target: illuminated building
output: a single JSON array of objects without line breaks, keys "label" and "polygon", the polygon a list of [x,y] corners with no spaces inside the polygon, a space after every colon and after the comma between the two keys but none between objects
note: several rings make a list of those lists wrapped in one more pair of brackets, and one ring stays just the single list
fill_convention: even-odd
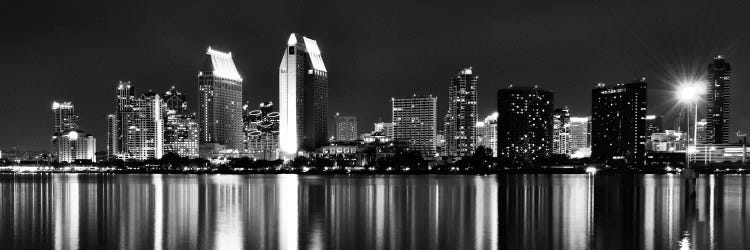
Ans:
[{"label": "illuminated building", "polygon": [[647,85],[644,79],[610,87],[602,83],[598,84],[592,91],[592,157],[602,162],[613,160],[623,160],[630,166],[638,166],[643,165],[645,157],[646,131]]},{"label": "illuminated building", "polygon": [[75,113],[74,109],[74,105],[70,102],[59,102],[55,101],[52,105],[53,117],[53,132],[61,132],[69,130],[74,130],[78,129],[78,117]]},{"label": "illuminated building", "polygon": [[352,141],[357,140],[357,120],[355,116],[342,116],[336,113],[335,118],[336,130],[336,134],[335,139],[338,141]]},{"label": "illuminated building", "polygon": [[590,117],[570,117],[570,146],[571,158],[580,158],[589,157],[591,153],[591,126]]},{"label": "illuminated building", "polygon": [[476,128],[477,138],[477,146],[482,146],[492,150],[493,157],[497,157],[497,121],[498,113],[496,112],[491,115],[486,117],[483,121],[477,122]]},{"label": "illuminated building", "polygon": [[242,104],[243,80],[237,70],[231,54],[215,50],[209,47],[206,52],[205,60],[198,74],[199,90],[199,100],[200,106],[198,114],[200,143],[215,143],[220,144],[229,149],[241,149],[243,144],[242,127]]},{"label": "illuminated building", "polygon": [[199,127],[194,114],[187,113],[187,98],[173,87],[164,94],[165,111],[164,122],[164,154],[169,152],[174,153],[182,157],[195,158],[199,157]]},{"label": "illuminated building", "polygon": [[77,161],[81,161],[96,162],[96,158],[95,154],[96,148],[96,139],[91,134],[87,134],[81,131],[73,130],[67,130],[62,132],[55,132],[52,138],[53,155],[55,153],[55,161],[61,163],[73,163]]},{"label": "illuminated building", "polygon": [[393,125],[392,121],[391,123],[384,122],[380,121],[382,122],[374,123],[374,131],[377,132],[382,132],[384,136],[388,137],[392,139],[394,135]]},{"label": "illuminated building", "polygon": [[549,157],[552,152],[552,145],[554,97],[553,93],[538,87],[511,87],[504,89],[498,90],[497,100],[498,116],[497,134],[498,146],[498,157],[512,163],[521,162],[532,162]]},{"label": "illuminated building", "polygon": [[647,115],[645,119],[646,119],[646,136],[649,136],[654,133],[659,133],[663,132],[663,116],[651,115]]},{"label": "illuminated building", "polygon": [[687,145],[686,140],[686,135],[684,132],[680,132],[673,130],[666,130],[663,132],[658,132],[650,134],[648,140],[647,146],[647,150],[651,151],[662,152],[671,152],[680,151],[684,152]]},{"label": "illuminated building", "polygon": [[705,143],[718,144],[725,144],[729,142],[730,96],[731,84],[730,72],[731,74],[731,66],[722,56],[718,56],[708,65],[707,74],[707,94],[705,99],[706,103],[706,134]]},{"label": "illuminated building", "polygon": [[108,135],[107,144],[108,151],[107,155],[112,158],[141,160],[152,159],[160,159],[163,154],[163,135],[164,131],[163,116],[163,101],[158,94],[151,92],[143,94],[136,98],[134,86],[129,82],[125,82],[121,81],[117,88],[117,98],[118,102],[116,115],[107,116],[108,128]]},{"label": "illuminated building", "polygon": [[572,153],[570,143],[570,115],[569,111],[567,107],[563,109],[555,109],[553,116],[553,154],[559,154],[569,155]]},{"label": "illuminated building", "polygon": [[415,95],[408,97],[392,98],[392,118],[394,130],[394,140],[403,142],[408,144],[410,149],[418,151],[424,156],[431,157],[436,155],[437,115],[437,97],[429,96],[420,96]]},{"label": "illuminated building", "polygon": [[328,139],[328,73],[322,58],[321,51],[316,41],[307,37],[292,33],[289,38],[279,67],[279,111],[280,117],[279,121],[280,127],[279,132],[280,148],[285,157],[293,156],[299,151],[306,151],[311,152],[327,143]]},{"label": "illuminated building", "polygon": [[478,76],[473,74],[471,66],[463,69],[452,79],[449,87],[448,106],[448,110],[445,119],[445,131],[446,147],[445,152],[451,156],[463,156],[472,155],[477,144],[476,137],[476,125],[478,117],[477,110],[478,95],[477,94]]},{"label": "illuminated building", "polygon": [[250,157],[257,159],[270,160],[274,160],[279,159],[279,113],[273,110],[273,102],[264,102],[259,104],[259,109],[255,110],[249,110],[247,104],[243,106],[243,119],[246,145],[245,148]]}]

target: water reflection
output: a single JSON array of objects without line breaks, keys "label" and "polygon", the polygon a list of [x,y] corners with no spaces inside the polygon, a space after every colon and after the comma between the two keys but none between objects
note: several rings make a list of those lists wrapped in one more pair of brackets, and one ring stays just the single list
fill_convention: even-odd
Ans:
[{"label": "water reflection", "polygon": [[636,176],[542,175],[460,176],[320,176],[156,175],[47,174],[2,174],[0,178],[0,241],[3,249],[503,249],[750,249],[748,206],[748,176],[704,176],[691,184],[675,175]]}]

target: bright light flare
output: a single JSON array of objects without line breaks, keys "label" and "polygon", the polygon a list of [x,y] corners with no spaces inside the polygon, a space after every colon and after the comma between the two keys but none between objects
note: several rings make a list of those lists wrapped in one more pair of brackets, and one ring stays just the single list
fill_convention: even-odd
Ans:
[{"label": "bright light flare", "polygon": [[586,173],[590,175],[594,175],[597,173],[598,169],[595,167],[587,167],[585,170]]},{"label": "bright light flare", "polygon": [[695,81],[697,82],[684,82],[680,83],[678,87],[676,92],[677,98],[680,102],[687,103],[692,103],[700,100],[702,95],[706,94],[706,86],[701,82]]}]

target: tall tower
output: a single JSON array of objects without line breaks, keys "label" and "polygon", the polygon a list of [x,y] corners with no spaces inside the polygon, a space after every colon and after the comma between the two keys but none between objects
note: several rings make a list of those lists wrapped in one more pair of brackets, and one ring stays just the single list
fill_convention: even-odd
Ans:
[{"label": "tall tower", "polygon": [[53,133],[58,132],[63,132],[69,130],[74,130],[78,129],[78,117],[79,116],[75,115],[74,106],[71,102],[59,102],[55,101],[52,105],[53,117]]},{"label": "tall tower", "polygon": [[477,110],[478,97],[477,92],[478,76],[473,74],[471,66],[463,69],[452,79],[449,87],[448,110],[445,119],[445,124],[446,154],[454,156],[463,156],[472,155],[477,144],[476,126],[478,117]]},{"label": "tall tower", "polygon": [[198,75],[199,89],[199,133],[200,143],[216,143],[224,145],[229,149],[241,149],[243,144],[242,119],[242,93],[243,83],[233,61],[231,52],[225,53],[208,47],[205,59]]},{"label": "tall tower", "polygon": [[163,154],[163,116],[162,112],[165,106],[163,100],[158,94],[151,92],[143,94],[138,97],[135,96],[134,86],[129,82],[125,82],[121,81],[117,88],[117,109],[115,114],[111,114],[107,116],[107,156],[112,158],[146,160],[147,159],[160,159]]},{"label": "tall tower", "polygon": [[437,117],[436,113],[437,107],[437,97],[429,96],[419,96],[415,95],[410,97],[392,98],[392,117],[394,132],[394,140],[405,142],[409,143],[410,149],[418,151],[424,156],[433,157],[436,153]]},{"label": "tall tower", "polygon": [[553,154],[563,154],[567,155],[571,154],[570,147],[570,114],[568,108],[559,108],[554,110],[553,129]]},{"label": "tall tower", "polygon": [[591,157],[603,162],[611,160],[625,160],[628,165],[633,166],[643,165],[645,160],[646,127],[647,83],[643,79],[625,84],[618,84],[612,87],[608,87],[602,83],[598,84],[592,91],[592,113],[591,128],[592,152]]},{"label": "tall tower", "polygon": [[281,153],[285,156],[289,157],[300,151],[312,151],[326,143],[328,134],[327,126],[328,112],[328,74],[319,48],[316,41],[292,32],[290,36],[279,67],[279,119],[280,131],[279,138]]},{"label": "tall tower", "polygon": [[730,76],[731,66],[722,56],[717,56],[712,63],[709,64],[707,70],[707,81],[706,110],[706,134],[705,143],[716,144],[724,144],[728,143],[729,139],[730,100],[731,80]]},{"label": "tall tower", "polygon": [[538,87],[517,87],[511,86],[510,88],[498,90],[497,101],[498,115],[497,124],[498,157],[512,163],[517,162],[527,163],[536,161],[550,156],[552,152],[553,114],[554,93]]}]

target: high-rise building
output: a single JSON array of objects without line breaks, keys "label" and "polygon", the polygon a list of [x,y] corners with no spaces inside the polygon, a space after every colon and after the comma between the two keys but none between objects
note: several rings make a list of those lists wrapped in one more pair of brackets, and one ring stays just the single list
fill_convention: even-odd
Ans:
[{"label": "high-rise building", "polygon": [[200,143],[213,143],[222,145],[229,149],[241,149],[243,144],[242,121],[242,103],[243,81],[233,61],[231,52],[225,53],[208,47],[205,60],[198,74],[200,107],[198,114]]},{"label": "high-rise building", "polygon": [[353,141],[358,139],[357,124],[357,120],[355,116],[342,116],[338,113],[336,113],[335,118],[335,126],[336,124],[335,131],[336,131],[335,140],[340,141]]},{"label": "high-rise building", "polygon": [[54,132],[52,139],[53,152],[55,155],[55,161],[61,163],[73,163],[76,161],[80,160],[92,162],[96,162],[96,158],[95,154],[96,148],[96,139],[91,134],[87,134],[81,131],[73,130],[68,130],[61,132]]},{"label": "high-rise building", "polygon": [[511,87],[504,89],[498,90],[497,106],[498,110],[498,140],[498,157],[511,162],[533,162],[550,156],[552,152],[552,146],[554,94],[537,86],[531,87]]},{"label": "high-rise building", "polygon": [[465,156],[473,154],[476,144],[476,125],[478,117],[477,110],[478,97],[477,93],[478,81],[479,76],[473,74],[472,68],[468,67],[461,70],[451,81],[449,86],[448,107],[444,124],[446,144],[446,154],[453,156]]},{"label": "high-rise building", "polygon": [[476,126],[477,140],[477,147],[482,146],[486,148],[492,150],[493,157],[497,157],[497,121],[498,113],[496,112],[491,115],[487,116],[483,121],[477,122]]},{"label": "high-rise building", "polygon": [[401,141],[409,144],[410,149],[418,151],[424,156],[430,157],[436,155],[437,115],[437,97],[429,96],[420,96],[415,95],[408,97],[392,98],[392,118],[394,130],[394,140]]},{"label": "high-rise building", "polygon": [[117,90],[117,99],[118,101],[116,114],[107,116],[108,128],[108,136],[107,143],[108,155],[113,158],[142,160],[151,159],[160,159],[163,154],[163,139],[164,127],[163,120],[164,102],[158,94],[151,92],[143,94],[136,98],[134,86],[129,82],[120,81]]},{"label": "high-rise building", "polygon": [[658,115],[647,115],[645,119],[646,121],[646,135],[648,138],[651,134],[656,133],[661,133],[664,131],[663,128],[663,116]]},{"label": "high-rise building", "polygon": [[731,66],[722,56],[718,56],[708,65],[707,74],[707,94],[705,99],[706,103],[706,136],[704,143],[715,144],[725,144],[729,142],[730,103],[731,77],[730,78]]},{"label": "high-rise building", "polygon": [[639,166],[644,164],[645,156],[646,132],[647,84],[644,79],[609,87],[602,83],[598,84],[592,91],[592,157],[603,162],[611,160],[624,160],[629,166]]},{"label": "high-rise building", "polygon": [[590,117],[571,117],[570,120],[570,156],[572,158],[580,158],[589,157],[591,153],[591,126]]},{"label": "high-rise building", "polygon": [[74,105],[70,102],[59,102],[55,101],[52,105],[53,117],[53,133],[58,132],[63,132],[69,130],[74,130],[78,129],[78,117],[75,113],[74,109]]},{"label": "high-rise building", "polygon": [[289,38],[280,64],[279,75],[279,100],[280,148],[285,157],[293,156],[299,151],[312,151],[326,144],[328,139],[328,73],[322,58],[321,51],[316,41],[307,37],[292,33]]},{"label": "high-rise building", "polygon": [[243,106],[244,112],[243,118],[244,124],[244,129],[246,137],[246,149],[250,156],[255,159],[272,160],[279,159],[279,113],[273,110],[274,103],[270,102],[264,102],[259,104],[259,109],[255,110],[250,110],[247,104]]},{"label": "high-rise building", "polygon": [[566,108],[559,108],[554,110],[553,119],[553,153],[558,154],[571,155],[570,138],[570,115],[569,111],[566,106]]},{"label": "high-rise building", "polygon": [[164,117],[164,153],[174,153],[182,157],[195,158],[199,157],[199,126],[194,113],[189,113],[187,109],[187,98],[173,87],[165,92],[164,99],[165,108]]}]

